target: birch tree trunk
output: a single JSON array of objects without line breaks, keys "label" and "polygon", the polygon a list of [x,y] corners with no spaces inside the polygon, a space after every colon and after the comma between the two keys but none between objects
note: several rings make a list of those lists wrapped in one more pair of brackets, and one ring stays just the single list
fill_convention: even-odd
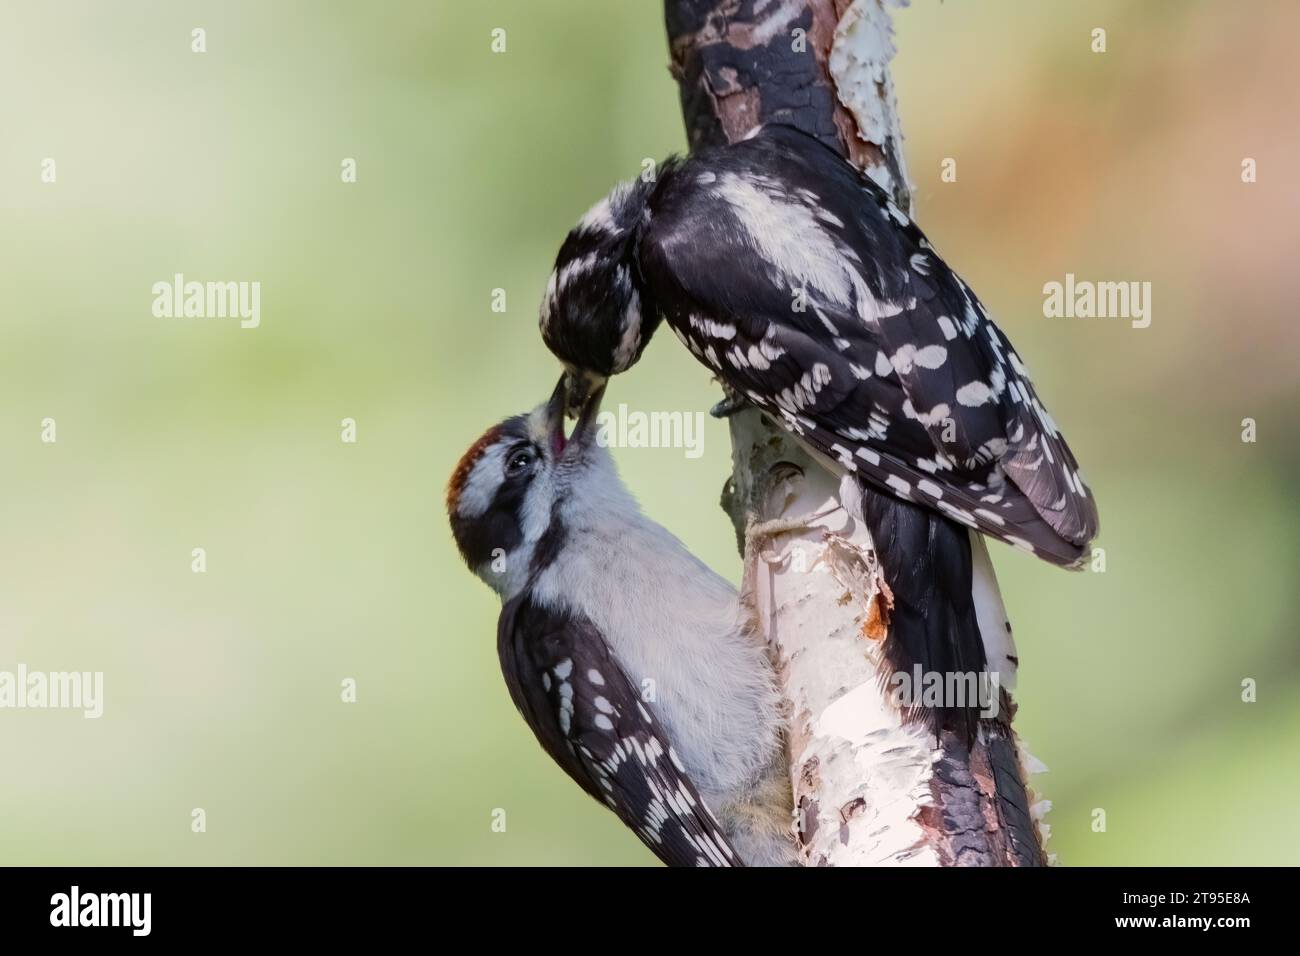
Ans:
[{"label": "birch tree trunk", "polygon": [[[971,747],[947,732],[938,742],[924,724],[904,723],[880,680],[881,647],[887,632],[888,608],[869,533],[841,507],[838,481],[776,426],[752,409],[730,418],[734,469],[722,503],[732,518],[746,565],[742,593],[775,654],[788,712],[788,749],[797,841],[804,865],[1036,865],[1044,862],[1045,827],[1036,823],[1049,804],[1033,804],[1024,764],[1030,763],[1009,729],[1012,701],[1004,695],[1005,726],[990,725]],[[664,0],[668,38],[691,149],[737,140],[761,123],[786,123],[820,138],[863,169],[892,194],[901,209],[911,208],[897,107],[888,66],[894,52],[888,0]],[[753,535],[754,525],[779,520],[791,530],[767,536]]]}]

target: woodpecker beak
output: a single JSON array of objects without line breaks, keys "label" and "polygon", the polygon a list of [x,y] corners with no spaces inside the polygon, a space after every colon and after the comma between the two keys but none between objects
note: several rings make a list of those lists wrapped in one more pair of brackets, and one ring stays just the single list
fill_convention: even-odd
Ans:
[{"label": "woodpecker beak", "polygon": [[562,455],[567,444],[565,433],[565,416],[569,391],[569,376],[566,374],[561,376],[546,406],[545,417],[545,425],[553,457],[557,459]]},{"label": "woodpecker beak", "polygon": [[606,377],[587,371],[577,371],[567,366],[564,381],[567,392],[566,405],[567,414],[571,417],[578,418],[596,390],[602,389],[607,381]]},{"label": "woodpecker beak", "polygon": [[606,385],[602,381],[589,391],[579,409],[577,422],[568,440],[568,444],[576,447],[580,450],[587,448],[594,441],[599,430],[596,421]]},{"label": "woodpecker beak", "polygon": [[[585,392],[576,407],[570,404],[573,396],[573,377],[566,373],[559,381],[546,407],[546,427],[553,456],[558,459],[566,453],[573,454],[570,449],[582,450],[590,445],[598,430],[595,423],[605,388],[603,381]],[[565,438],[565,421],[566,409],[571,409],[576,413],[577,421],[571,434]]]}]

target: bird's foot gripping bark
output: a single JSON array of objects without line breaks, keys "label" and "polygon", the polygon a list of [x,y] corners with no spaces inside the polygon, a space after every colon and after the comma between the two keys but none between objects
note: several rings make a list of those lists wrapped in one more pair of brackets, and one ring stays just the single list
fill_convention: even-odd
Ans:
[{"label": "bird's foot gripping bark", "polygon": [[717,419],[726,419],[747,407],[747,402],[737,395],[727,392],[721,400],[711,407],[710,415]]},{"label": "bird's foot gripping bark", "polygon": [[752,546],[782,534],[804,531],[841,508],[837,501],[829,506],[814,513],[777,518],[753,524],[747,528],[745,538],[746,554]]}]

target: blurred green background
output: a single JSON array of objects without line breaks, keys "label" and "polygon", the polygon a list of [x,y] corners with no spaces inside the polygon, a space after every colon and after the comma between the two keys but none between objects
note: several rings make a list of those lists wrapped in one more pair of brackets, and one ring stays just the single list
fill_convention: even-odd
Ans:
[{"label": "blurred green background", "polygon": [[[105,713],[0,710],[0,863],[648,864],[654,857],[550,764],[510,705],[495,659],[496,598],[461,567],[443,516],[442,487],[460,453],[490,423],[542,400],[556,372],[535,331],[536,305],[562,234],[612,183],[684,144],[657,2],[35,2],[0,7],[0,297],[0,669],[104,671]],[[1300,326],[1295,315],[1300,219],[1294,3],[918,3],[896,14],[896,79],[920,221],[1018,345],[1100,499],[1107,572],[1069,575],[999,546],[993,551],[1021,649],[1018,730],[1051,771],[1034,786],[1054,803],[1052,848],[1065,864],[1300,863],[1300,658],[1297,647]],[[619,450],[621,468],[648,511],[733,580],[740,564],[716,495],[730,467],[726,427],[710,421],[701,459],[673,450]],[[234,320],[154,318],[150,286],[178,271],[193,279],[262,282],[261,328],[243,331]],[[610,396],[635,408],[704,409],[717,397],[703,370],[667,335]],[[1077,277],[1153,282],[1153,324],[1043,318],[1043,283]],[[1108,29],[1108,53],[1089,51],[1094,26]],[[1241,183],[1242,157],[1258,160],[1259,182]],[[942,158],[958,159],[958,182],[939,181]],[[357,444],[340,441],[340,420],[357,420]],[[1258,420],[1258,443],[1240,441],[1244,417]],[[208,572],[191,573],[192,548],[206,548]],[[1258,703],[1240,702],[1245,677],[1258,680]],[[43,418],[57,420],[57,444],[40,442]],[[207,30],[207,53],[190,52],[193,28]],[[357,183],[339,181],[345,157],[357,159]],[[357,680],[357,703],[340,702],[343,679]],[[1107,810],[1107,832],[1091,832],[1092,808]],[[44,158],[56,159],[57,183],[40,182]],[[190,832],[196,807],[207,811],[207,832]],[[506,53],[489,50],[496,27],[506,29]],[[507,832],[492,831],[494,808],[507,810]],[[507,312],[490,310],[496,288],[506,290]]]}]

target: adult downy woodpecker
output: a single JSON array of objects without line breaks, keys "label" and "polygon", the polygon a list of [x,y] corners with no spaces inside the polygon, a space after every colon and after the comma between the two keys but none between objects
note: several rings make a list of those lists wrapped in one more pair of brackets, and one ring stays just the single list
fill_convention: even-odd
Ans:
[{"label": "adult downy woodpecker", "polygon": [[[662,318],[724,385],[732,402],[752,405],[790,431],[806,448],[840,475],[843,504],[868,523],[893,602],[884,657],[894,668],[947,674],[991,668],[1014,675],[1014,650],[980,532],[1062,566],[1078,566],[1098,528],[1097,507],[1059,430],[1039,400],[1020,357],[968,287],[942,260],[922,233],[878,185],[823,143],[790,127],[769,124],[741,141],[661,164],[653,181],[642,179],[618,186],[586,214],[563,242],[539,312],[543,339],[566,367],[575,399],[636,362]],[[970,708],[933,714],[973,736],[977,726]]]},{"label": "adult downy woodpecker", "polygon": [[504,600],[497,631],[500,662],[511,697],[544,749],[577,784],[613,811],[668,865],[795,865],[790,792],[778,730],[774,676],[762,640],[741,614],[736,592],[664,528],[645,517],[621,481],[609,453],[595,438],[600,388],[587,398],[571,436],[564,437],[565,397],[563,379],[548,404],[492,427],[463,456],[448,485],[447,506],[454,536],[465,562]]}]

